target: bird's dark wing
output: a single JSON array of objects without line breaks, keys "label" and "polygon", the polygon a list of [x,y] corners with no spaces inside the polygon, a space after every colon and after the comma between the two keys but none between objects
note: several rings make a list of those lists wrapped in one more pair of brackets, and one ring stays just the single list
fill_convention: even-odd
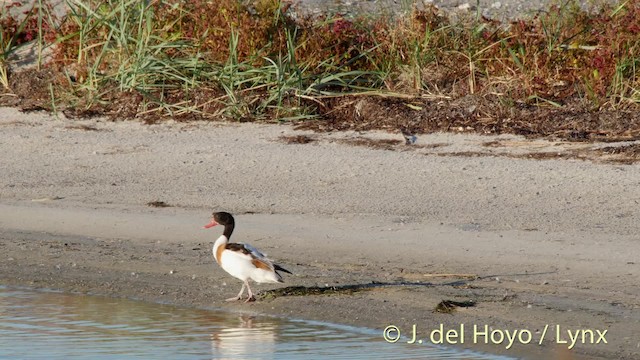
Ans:
[{"label": "bird's dark wing", "polygon": [[230,243],[226,244],[225,249],[233,251],[240,252],[244,254],[249,255],[252,253],[243,243]]}]

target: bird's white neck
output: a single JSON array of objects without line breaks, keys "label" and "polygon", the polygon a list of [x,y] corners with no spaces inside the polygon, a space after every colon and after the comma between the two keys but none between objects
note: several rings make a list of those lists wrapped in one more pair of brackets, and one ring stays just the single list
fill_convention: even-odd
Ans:
[{"label": "bird's white neck", "polygon": [[221,253],[222,252],[218,250],[223,250],[225,245],[228,243],[229,239],[225,235],[221,235],[214,243],[212,250],[214,258],[215,258],[218,263],[220,263],[220,259]]}]

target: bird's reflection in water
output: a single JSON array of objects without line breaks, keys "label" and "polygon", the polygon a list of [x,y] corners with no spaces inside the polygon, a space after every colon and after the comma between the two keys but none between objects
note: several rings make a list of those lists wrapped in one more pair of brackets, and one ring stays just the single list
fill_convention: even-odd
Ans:
[{"label": "bird's reflection in water", "polygon": [[255,317],[248,315],[240,315],[237,324],[224,328],[218,330],[211,334],[212,359],[273,359],[276,351],[276,325],[267,321],[258,321]]}]

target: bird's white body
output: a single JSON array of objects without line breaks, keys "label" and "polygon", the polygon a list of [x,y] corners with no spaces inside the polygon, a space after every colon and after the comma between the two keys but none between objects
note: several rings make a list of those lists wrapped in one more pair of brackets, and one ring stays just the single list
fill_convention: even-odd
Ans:
[{"label": "bird's white body", "polygon": [[[225,249],[224,248],[228,242],[227,236],[222,235],[216,241],[213,246],[213,254],[216,260],[223,269],[232,276],[243,281],[250,279],[258,283],[278,283],[283,281],[280,275],[275,272],[273,264],[265,255],[255,248],[247,244],[242,244],[249,252],[248,254],[241,251],[236,251]],[[258,267],[255,265],[258,260],[263,267]],[[266,270],[264,267],[270,267]]]}]

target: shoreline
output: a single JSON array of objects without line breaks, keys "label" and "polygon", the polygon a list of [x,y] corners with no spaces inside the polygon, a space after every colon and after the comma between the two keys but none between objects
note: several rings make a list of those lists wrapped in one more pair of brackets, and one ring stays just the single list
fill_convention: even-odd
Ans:
[{"label": "shoreline", "polygon": [[[330,133],[309,144],[285,144],[279,138],[300,133],[280,125],[200,123],[145,125],[134,122],[110,122],[97,119],[70,122],[42,114],[23,114],[11,109],[3,109],[1,150],[4,154],[0,204],[0,283],[128,298],[186,306],[261,313],[379,329],[395,324],[407,334],[415,323],[419,329],[452,329],[486,325],[505,330],[527,329],[537,341],[546,324],[572,330],[607,330],[607,344],[577,344],[572,357],[582,359],[632,359],[640,356],[640,341],[634,333],[640,323],[640,294],[634,280],[639,273],[636,214],[640,168],[636,165],[615,165],[579,160],[532,160],[499,156],[471,157],[435,155],[429,147],[398,147],[390,150],[353,146],[337,140],[367,136],[378,139],[396,135],[380,133]],[[255,293],[287,286],[360,286],[367,288],[351,293],[275,297],[248,304],[225,303],[221,300],[237,293],[241,284],[223,272],[212,260],[210,246],[221,231],[201,229],[214,209],[231,211],[238,222],[232,241],[250,243],[293,272],[281,286],[255,286]],[[442,151],[460,151],[496,139],[540,149],[541,140],[442,134],[420,136],[418,144],[447,144]],[[477,351],[528,358],[560,358],[562,345],[544,341],[542,347],[532,343],[524,345],[463,344]],[[474,307],[456,308],[452,314],[433,312],[442,300],[475,301]],[[547,146],[558,151],[575,146],[564,142]],[[471,274],[475,277],[441,277],[436,274]],[[149,207],[152,201],[165,202],[169,207]],[[514,145],[500,151],[523,151]]]},{"label": "shoreline", "polygon": [[[562,345],[546,334],[542,347],[537,344],[545,325],[570,329],[608,330],[608,345],[577,345],[574,359],[634,358],[635,354],[619,352],[626,344],[621,334],[631,334],[637,322],[623,319],[631,313],[620,309],[621,305],[612,305],[591,299],[591,292],[571,289],[571,302],[556,293],[563,287],[559,271],[546,271],[515,274],[498,273],[487,270],[477,278],[427,276],[430,269],[459,269],[443,264],[420,265],[409,261],[401,268],[373,256],[368,263],[346,257],[332,261],[317,259],[326,249],[335,247],[337,243],[323,244],[301,256],[294,256],[293,239],[263,239],[256,244],[269,253],[278,254],[278,261],[287,265],[295,275],[287,277],[281,286],[253,286],[260,300],[249,304],[224,302],[225,298],[236,293],[240,284],[216,266],[210,254],[209,241],[218,235],[203,229],[197,237],[190,236],[201,229],[178,227],[188,235],[172,240],[173,232],[157,237],[147,230],[134,230],[136,222],[143,228],[163,227],[163,211],[148,212],[130,208],[123,212],[106,209],[69,209],[16,204],[0,206],[2,216],[34,219],[34,225],[19,225],[19,230],[1,230],[2,250],[10,259],[0,264],[0,282],[5,285],[17,285],[170,304],[181,306],[320,321],[367,328],[381,331],[388,326],[395,325],[405,334],[412,334],[414,323],[420,337],[442,327],[445,331],[465,328],[466,340],[463,344],[444,344],[453,347],[528,359],[560,357]],[[294,286],[334,286],[368,284],[372,281],[388,285],[351,293],[261,298],[266,290]],[[531,343],[523,345],[505,340],[499,344],[472,341],[474,326],[533,335]],[[258,229],[268,228],[274,216],[281,224],[287,217],[291,222],[300,220],[300,215],[239,215],[238,223],[250,226],[253,230],[238,232],[252,239]],[[470,299],[476,301],[476,307],[455,309],[451,314],[433,312],[441,300],[465,301]],[[80,217],[94,228],[84,231],[72,225],[68,231],[52,233],[45,230],[56,227],[55,222],[72,222]],[[187,224],[199,214],[200,210],[170,209],[169,215]],[[125,224],[109,236],[109,224]],[[360,219],[357,224],[376,223],[379,219]],[[323,218],[317,220],[324,223],[336,220]],[[469,268],[477,269],[479,265],[466,263]],[[345,245],[343,250],[351,252],[355,249]],[[560,341],[571,341],[566,335]]]}]

